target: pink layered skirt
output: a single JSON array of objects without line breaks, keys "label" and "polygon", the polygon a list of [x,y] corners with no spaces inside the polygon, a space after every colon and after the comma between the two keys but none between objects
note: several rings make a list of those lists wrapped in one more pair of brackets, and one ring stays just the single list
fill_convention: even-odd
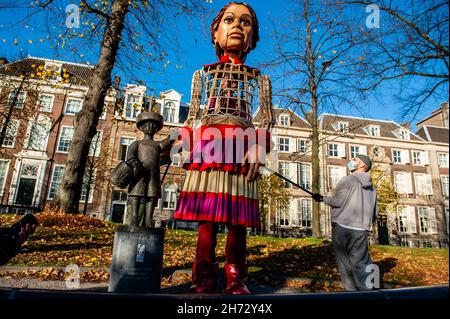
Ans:
[{"label": "pink layered skirt", "polygon": [[[248,182],[247,177],[248,165],[244,166],[238,163],[206,163],[198,162],[184,164],[184,168],[187,170],[186,177],[181,192],[177,208],[174,214],[174,219],[189,221],[206,221],[234,225],[243,225],[249,227],[260,227],[260,221],[258,195],[258,181]],[[217,139],[192,141],[193,149],[204,148],[210,143],[218,143]],[[261,142],[265,143],[270,140],[270,136]],[[228,141],[223,140],[224,144]],[[244,147],[247,149],[248,145]]]}]

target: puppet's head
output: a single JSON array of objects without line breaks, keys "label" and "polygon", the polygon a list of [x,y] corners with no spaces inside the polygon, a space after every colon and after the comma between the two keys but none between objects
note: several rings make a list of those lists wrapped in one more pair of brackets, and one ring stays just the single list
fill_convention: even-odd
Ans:
[{"label": "puppet's head", "polygon": [[212,42],[216,50],[216,55],[219,59],[225,54],[233,58],[237,58],[242,61],[244,61],[248,53],[255,48],[257,43],[259,40],[259,29],[257,17],[253,9],[247,3],[230,2],[224,6],[212,22],[210,29]]}]

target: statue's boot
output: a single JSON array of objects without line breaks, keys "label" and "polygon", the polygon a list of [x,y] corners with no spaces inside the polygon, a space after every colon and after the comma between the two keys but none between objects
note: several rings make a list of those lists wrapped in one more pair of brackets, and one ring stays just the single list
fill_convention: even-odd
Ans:
[{"label": "statue's boot", "polygon": [[194,262],[192,269],[192,284],[190,288],[189,287],[189,292],[194,293],[215,293],[217,285],[218,269],[218,263],[212,263],[205,261],[201,261],[199,262]]},{"label": "statue's boot", "polygon": [[247,264],[234,264],[226,263],[225,265],[226,281],[225,294],[238,295],[247,295],[251,294],[246,284],[248,276],[248,268]]}]

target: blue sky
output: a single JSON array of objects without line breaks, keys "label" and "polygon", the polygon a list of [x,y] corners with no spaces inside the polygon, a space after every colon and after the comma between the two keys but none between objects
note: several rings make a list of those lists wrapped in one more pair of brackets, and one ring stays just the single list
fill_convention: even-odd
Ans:
[{"label": "blue sky", "polygon": [[[156,93],[172,88],[183,94],[183,101],[188,102],[192,73],[203,64],[215,62],[215,53],[209,38],[208,25],[216,13],[227,1],[205,1],[204,5],[210,9],[209,16],[203,21],[179,19],[175,20],[175,25],[173,46],[168,48],[168,55],[160,64],[157,71],[149,72],[138,68],[134,69],[133,78],[140,78],[150,89],[149,94]],[[83,56],[72,54],[69,50],[58,48],[57,51],[50,46],[54,44],[47,38],[48,32],[43,15],[36,15],[24,22],[24,18],[31,12],[20,7],[19,9],[0,10],[0,56],[13,60],[21,56],[28,55],[84,63],[95,63],[98,55],[98,45],[91,48],[82,48]],[[255,51],[249,54],[246,64],[258,66],[267,60],[272,51],[273,44],[270,38],[272,31],[270,20],[281,21],[286,20],[286,10],[289,5],[289,1],[247,0],[256,12],[260,23],[260,41]],[[348,109],[339,109],[340,114],[389,120],[402,121],[400,114],[400,105],[394,98],[395,94],[401,87],[400,82],[392,81],[381,86],[373,96],[361,103],[360,107]],[[420,119],[438,107],[438,102],[430,101],[418,117]],[[123,85],[131,76],[116,68],[114,73],[121,75]],[[60,27],[51,24],[50,31],[55,37]],[[274,82],[274,91],[281,84]],[[274,70],[267,70],[269,76],[273,75]],[[421,82],[417,81],[416,85],[420,89]],[[277,97],[272,103],[278,104]],[[65,5],[72,1],[63,1]],[[65,17],[60,17],[62,23]],[[363,9],[360,14],[365,14]]]}]

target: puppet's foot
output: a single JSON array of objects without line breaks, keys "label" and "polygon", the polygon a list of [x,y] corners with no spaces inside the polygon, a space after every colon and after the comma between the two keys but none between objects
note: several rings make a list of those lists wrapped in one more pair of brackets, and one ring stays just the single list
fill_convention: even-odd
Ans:
[{"label": "puppet's foot", "polygon": [[247,295],[251,294],[246,284],[247,279],[248,275],[248,268],[247,264],[232,264],[226,263],[225,265],[226,279],[226,283],[225,294],[242,295]]},{"label": "puppet's foot", "polygon": [[189,292],[194,293],[215,293],[217,284],[217,280],[218,264],[216,263],[212,263],[205,261],[199,262],[194,262],[192,269],[192,286],[189,288]]}]

